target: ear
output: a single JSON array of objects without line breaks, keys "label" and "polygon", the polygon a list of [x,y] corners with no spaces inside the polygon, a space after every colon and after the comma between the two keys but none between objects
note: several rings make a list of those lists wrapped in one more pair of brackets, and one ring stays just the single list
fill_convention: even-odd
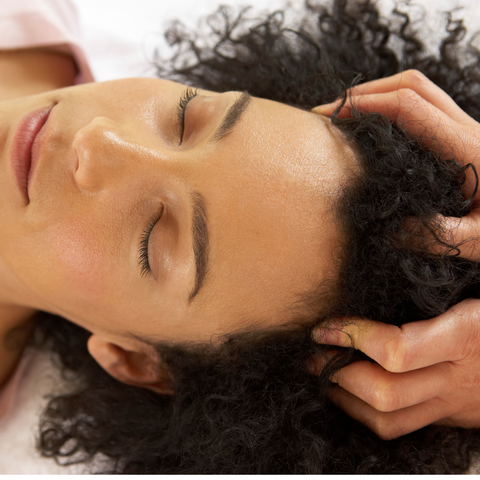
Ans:
[{"label": "ear", "polygon": [[171,386],[170,376],[167,371],[161,371],[158,367],[156,359],[145,351],[129,350],[108,341],[96,334],[92,334],[88,341],[88,350],[92,356],[102,368],[113,377],[123,383],[141,388],[145,388],[160,394],[169,395],[173,394],[174,392]]}]

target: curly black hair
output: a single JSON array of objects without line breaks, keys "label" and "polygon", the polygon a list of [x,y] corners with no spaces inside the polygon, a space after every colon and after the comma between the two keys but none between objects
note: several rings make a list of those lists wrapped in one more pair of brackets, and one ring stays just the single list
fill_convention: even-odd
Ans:
[{"label": "curly black hair", "polygon": [[[33,341],[57,353],[75,388],[72,393],[52,398],[43,414],[38,446],[42,454],[60,463],[85,462],[102,453],[110,462],[106,473],[464,473],[480,450],[479,431],[433,425],[395,440],[385,441],[332,405],[327,396],[329,374],[363,355],[345,347],[317,377],[307,372],[305,362],[313,354],[329,349],[311,341],[311,327],[338,315],[354,315],[397,325],[438,315],[460,300],[477,295],[480,265],[452,255],[430,255],[419,249],[404,221],[416,216],[435,242],[444,242],[436,214],[461,217],[472,208],[462,193],[466,167],[447,154],[440,157],[379,114],[354,111],[351,119],[331,119],[354,149],[360,166],[336,203],[337,217],[345,235],[336,301],[328,311],[314,312],[307,326],[296,323],[274,331],[245,332],[228,337],[220,346],[155,344],[158,353],[172,374],[174,395],[162,395],[122,384],[107,375],[89,355],[85,345],[90,332],[50,315],[40,313]],[[388,76],[407,69],[418,69],[443,89],[471,116],[480,121],[480,52],[463,41],[466,32],[462,22],[446,16],[446,31],[437,54],[427,52],[419,37],[419,24],[412,24],[405,4],[383,19],[372,0],[339,0],[301,6],[302,19],[286,27],[282,10],[254,19],[246,8],[240,11],[223,7],[207,19],[208,32],[191,33],[176,22],[165,34],[175,52],[170,61],[158,60],[158,75],[214,91],[238,90],[305,109],[346,96],[346,88],[359,82]],[[446,244],[452,251],[459,246]]]}]

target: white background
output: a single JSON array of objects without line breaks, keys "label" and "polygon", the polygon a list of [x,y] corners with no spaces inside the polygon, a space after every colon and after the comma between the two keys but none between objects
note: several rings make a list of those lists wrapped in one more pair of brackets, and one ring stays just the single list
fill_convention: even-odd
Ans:
[{"label": "white background", "polygon": [[[191,26],[195,26],[198,19],[215,11],[221,1],[215,0],[74,0],[79,11],[81,24],[85,37],[87,51],[95,78],[99,81],[130,76],[155,76],[149,63],[155,47],[160,47],[162,52],[169,53],[162,33],[170,20],[179,19]],[[461,4],[467,8],[457,14],[466,20],[466,24],[472,31],[480,27],[480,0],[416,0],[415,3],[424,5],[428,13],[426,36],[431,37],[442,30],[443,21],[440,12],[453,8]],[[255,4],[255,10],[273,10],[281,7],[285,4],[284,0],[252,0],[251,2],[239,0],[222,0],[221,3],[230,5]],[[381,0],[380,4],[386,11],[390,11],[394,4],[393,0]],[[303,0],[290,0],[293,10],[296,5],[303,5]]]}]

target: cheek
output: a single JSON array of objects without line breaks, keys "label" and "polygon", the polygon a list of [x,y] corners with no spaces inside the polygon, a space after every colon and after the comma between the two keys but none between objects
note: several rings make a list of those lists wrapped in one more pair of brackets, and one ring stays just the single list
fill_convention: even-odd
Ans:
[{"label": "cheek", "polygon": [[51,229],[43,234],[37,245],[41,245],[40,252],[38,246],[30,251],[36,253],[36,258],[31,260],[33,268],[29,269],[29,279],[36,279],[35,287],[45,295],[50,296],[55,299],[61,299],[78,302],[88,299],[95,300],[104,296],[106,292],[107,251],[100,237],[95,236],[92,229],[87,230],[80,225],[71,224]]},{"label": "cheek", "polygon": [[81,290],[86,292],[93,293],[103,286],[104,278],[105,259],[106,253],[100,246],[100,241],[93,236],[91,232],[85,232],[81,227],[69,226],[61,232],[55,232],[52,236],[52,246],[56,253],[58,260],[58,265],[61,271],[62,280],[64,280]]}]

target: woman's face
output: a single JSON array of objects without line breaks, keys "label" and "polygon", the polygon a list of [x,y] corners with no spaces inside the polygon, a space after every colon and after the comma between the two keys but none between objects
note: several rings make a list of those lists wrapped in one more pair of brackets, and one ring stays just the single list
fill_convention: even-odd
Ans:
[{"label": "woman's face", "polygon": [[[63,89],[0,104],[0,221],[0,255],[5,275],[15,278],[23,304],[63,316],[88,329],[113,337],[132,334],[159,340],[204,341],[251,326],[268,327],[285,322],[302,293],[309,292],[326,279],[334,278],[340,234],[331,205],[348,181],[348,171],[354,164],[353,156],[327,118],[270,101],[243,96],[238,91],[219,94],[201,90],[188,102],[184,115],[183,135],[176,112],[186,86],[157,79],[128,79]],[[28,204],[16,184],[10,159],[13,132],[24,115],[36,108],[54,106],[42,131],[36,167],[31,173]]]}]

